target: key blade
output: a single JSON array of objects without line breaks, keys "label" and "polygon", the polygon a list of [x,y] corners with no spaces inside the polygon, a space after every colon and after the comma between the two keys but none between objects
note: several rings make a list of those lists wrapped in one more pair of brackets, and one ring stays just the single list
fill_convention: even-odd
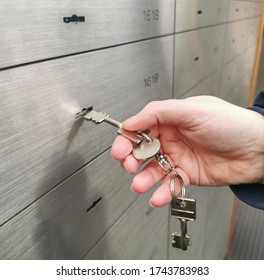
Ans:
[{"label": "key blade", "polygon": [[80,112],[75,115],[75,119],[81,118],[82,117],[90,121],[92,121],[97,124],[101,123],[107,119],[108,117],[109,119],[109,115],[105,114],[102,112],[98,112],[93,110],[93,107],[89,107],[87,108],[83,108],[81,112]]},{"label": "key blade", "polygon": [[112,118],[107,114],[93,110],[93,107],[88,107],[90,108],[85,108],[80,112],[75,115],[75,119],[82,117],[87,120],[90,121],[94,122],[95,124],[99,124],[105,121],[106,122],[120,129],[122,128],[122,123]]},{"label": "key blade", "polygon": [[109,115],[107,115],[101,112],[97,112],[93,110],[90,111],[86,113],[88,114],[84,115],[84,118],[90,121],[92,121],[96,124],[99,124],[106,120],[105,119],[109,117]]},{"label": "key blade", "polygon": [[187,250],[188,246],[191,246],[191,241],[190,236],[187,235],[183,236],[182,233],[179,233],[176,232],[172,233],[172,247],[184,250],[185,251]]}]

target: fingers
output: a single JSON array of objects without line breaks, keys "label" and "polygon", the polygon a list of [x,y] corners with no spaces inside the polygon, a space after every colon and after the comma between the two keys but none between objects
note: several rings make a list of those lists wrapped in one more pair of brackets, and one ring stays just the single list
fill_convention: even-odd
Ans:
[{"label": "fingers", "polygon": [[[163,181],[161,185],[153,194],[149,202],[152,207],[161,207],[166,205],[171,202],[172,198],[171,190],[170,185],[170,177],[168,176],[166,176]],[[182,186],[181,185],[179,180],[177,179],[176,179],[174,184],[175,188],[175,194],[178,195],[181,191]]]},{"label": "fingers", "polygon": [[122,162],[121,160],[121,164],[126,171],[132,174],[136,173],[137,172],[139,168],[144,162],[143,160],[139,160],[135,159],[132,155],[127,156]]},{"label": "fingers", "polygon": [[117,136],[112,145],[112,147],[111,154],[113,158],[117,160],[122,161],[129,155],[130,155],[133,149],[133,146],[131,142],[127,139],[121,136]]},{"label": "fingers", "polygon": [[157,161],[156,160],[152,160],[140,173],[135,176],[132,183],[131,188],[134,192],[141,193],[141,194],[146,192],[163,178],[166,174],[160,167]]},{"label": "fingers", "polygon": [[[149,202],[152,207],[161,207],[166,205],[171,202],[172,198],[170,190],[170,178],[167,176],[166,176],[161,185],[153,194]],[[175,191],[180,192],[180,184],[179,186],[176,182],[175,187]]]},{"label": "fingers", "polygon": [[[161,185],[153,194],[149,202],[152,207],[161,207],[166,205],[171,202],[172,198],[171,190],[170,185],[170,177],[168,176],[166,176]],[[179,180],[177,178],[175,181],[174,187],[175,185],[175,194],[178,195],[181,191],[182,187]],[[188,184],[184,185],[187,186],[187,185]]]},{"label": "fingers", "polygon": [[[143,131],[149,129],[151,130],[150,137],[159,137],[159,123],[166,122],[170,123],[171,119],[175,119],[175,109],[177,109],[177,102],[180,102],[180,100],[166,100],[164,101],[158,101],[149,103],[140,113],[124,122],[123,124],[124,128],[133,131]],[[132,152],[133,146],[131,142],[123,137],[118,136],[114,142],[112,146],[112,157],[117,160],[121,161],[123,166],[127,171],[131,173],[135,173],[138,168],[142,163],[142,161],[139,161],[129,156]]]},{"label": "fingers", "polygon": [[[170,179],[155,160],[154,160],[146,166],[139,174],[134,177],[131,187],[132,191],[142,194],[146,192],[156,184],[164,178],[164,179],[161,185],[154,193],[149,203],[153,207],[160,207],[165,205],[169,203],[172,198],[170,190]],[[175,184],[175,192],[179,192],[181,188],[177,181]]]},{"label": "fingers", "polygon": [[127,139],[121,136],[117,136],[112,145],[112,147],[111,154],[113,158],[121,162],[122,165],[124,169],[128,172],[132,174],[136,173],[139,167],[143,164],[144,160],[138,160],[133,157],[131,153],[133,149],[133,146],[131,142]]},{"label": "fingers", "polygon": [[[183,116],[187,116],[182,113],[186,106],[181,106],[183,100],[166,100],[164,101],[151,102],[140,112],[135,116],[129,119],[123,123],[124,128],[133,131],[143,131],[151,128],[151,136],[158,137],[167,125],[176,125],[182,121]],[[160,207],[166,205],[171,201],[170,179],[155,160],[153,160],[137,175],[134,178],[131,188],[134,192],[144,193],[164,178],[164,179],[161,185],[154,193],[150,202],[153,207]],[[115,159],[120,161],[125,170],[131,173],[138,172],[137,171],[144,161],[135,159],[132,155],[133,145],[129,140],[119,135],[115,140],[112,146],[112,157]],[[175,192],[178,193],[181,189],[180,183],[177,179],[175,182]],[[189,182],[187,175],[187,180],[183,178],[187,186]],[[163,130],[158,130],[162,124]],[[176,139],[175,135],[170,138]],[[167,135],[173,132],[166,132]]]},{"label": "fingers", "polygon": [[[170,185],[170,177],[163,171],[155,160],[154,160],[146,166],[139,174],[135,176],[131,186],[132,191],[142,194],[146,192],[156,184],[163,179],[161,184],[153,194],[150,201],[150,205],[154,207],[161,207],[166,205],[171,202],[172,197]],[[176,170],[182,178],[185,186],[190,185],[190,180],[187,174],[182,170],[180,168],[176,168]],[[174,182],[175,194],[178,195],[181,191],[182,185],[177,177]]]}]

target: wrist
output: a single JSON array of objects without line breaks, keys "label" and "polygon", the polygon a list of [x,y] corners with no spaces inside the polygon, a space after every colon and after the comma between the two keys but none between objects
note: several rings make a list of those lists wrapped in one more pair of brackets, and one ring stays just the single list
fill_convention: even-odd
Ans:
[{"label": "wrist", "polygon": [[264,184],[264,115],[261,114],[256,112],[259,121],[258,128],[258,136],[256,139],[256,144],[257,160],[260,164],[260,170],[259,177],[257,181],[259,183],[260,183]]},{"label": "wrist", "polygon": [[256,117],[260,120],[259,131],[259,136],[256,144],[259,148],[257,152],[259,157],[260,162],[262,165],[262,170],[260,176],[260,180],[259,178],[258,183],[260,183],[264,184],[264,92],[262,91],[256,98],[254,102],[254,105],[248,108],[250,110],[257,112],[256,115]]}]

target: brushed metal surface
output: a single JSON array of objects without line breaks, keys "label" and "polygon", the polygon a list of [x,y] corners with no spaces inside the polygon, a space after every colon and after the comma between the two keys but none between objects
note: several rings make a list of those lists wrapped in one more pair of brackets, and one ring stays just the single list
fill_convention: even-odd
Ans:
[{"label": "brushed metal surface", "polygon": [[220,88],[219,97],[220,97],[231,102],[236,102],[236,97],[235,95],[233,100],[232,98],[232,94],[230,94],[230,92],[239,82],[243,75],[244,70],[244,53],[241,54],[224,66],[223,67],[221,71],[221,77]]},{"label": "brushed metal surface", "polygon": [[[262,51],[259,59],[259,63],[258,76],[256,82],[256,87],[255,89],[254,96],[257,96],[264,88],[264,78],[263,80],[264,74],[264,52]],[[263,51],[264,47],[264,41],[262,41],[262,45],[261,46]]]},{"label": "brushed metal surface", "polygon": [[258,37],[260,32],[261,18],[259,17],[257,18],[250,19],[248,20],[247,29],[246,42],[246,46],[247,48],[258,43]]},{"label": "brushed metal surface", "polygon": [[243,75],[244,76],[247,72],[251,71],[252,73],[255,62],[257,48],[257,44],[256,44],[252,46],[245,51],[244,58]]},{"label": "brushed metal surface", "polygon": [[208,26],[223,23],[227,21],[228,9],[228,0],[209,0],[211,1],[203,0],[176,0],[176,33],[179,32]]},{"label": "brushed metal surface", "polygon": [[234,21],[248,18],[249,17],[250,7],[251,2],[241,1],[230,1],[229,4],[229,8],[228,21]]},{"label": "brushed metal surface", "polygon": [[223,99],[235,105],[239,105],[239,101],[240,93],[239,94],[240,86],[240,81],[229,91],[231,92],[226,93],[225,96],[222,96],[222,100]]},{"label": "brushed metal surface", "polygon": [[263,8],[263,3],[251,2],[250,5],[249,17],[258,17],[262,16]]},{"label": "brushed metal surface", "polygon": [[[112,159],[109,150],[92,162],[83,168],[73,176],[50,192],[6,224],[0,228],[0,259],[82,259],[92,247],[105,233],[108,229],[120,216],[138,196],[130,191],[130,186],[132,177],[126,173],[120,166],[120,164]],[[97,202],[94,208],[91,208],[94,202]],[[45,176],[42,182],[45,186]],[[78,153],[74,156],[78,157]]]},{"label": "brushed metal surface", "polygon": [[250,95],[250,91],[252,79],[252,69],[249,70],[249,72],[247,72],[241,80],[239,86],[239,92],[238,101],[238,105],[245,108],[248,107],[249,97]]},{"label": "brushed metal surface", "polygon": [[230,257],[231,260],[243,260],[241,261],[250,260],[254,261],[258,260],[263,263],[264,255],[264,237],[263,233],[264,229],[264,220],[263,211],[259,209],[254,208],[246,204],[239,200],[237,211],[234,234]]},{"label": "brushed metal surface", "polygon": [[90,53],[17,68],[0,72],[0,103],[1,107],[0,116],[1,123],[0,132],[0,225],[48,191],[111,145],[112,141],[116,135],[116,129],[108,124],[97,125],[86,121],[75,121],[74,116],[82,107],[93,106],[99,111],[105,111],[113,117],[121,121],[138,112],[145,105],[152,100],[172,98],[173,36],[161,38]]},{"label": "brushed metal surface", "polygon": [[225,64],[243,52],[246,48],[246,44],[247,26],[248,20],[241,20],[243,21],[239,21],[232,23],[230,23],[226,25],[226,33],[225,40],[224,53],[223,64]]},{"label": "brushed metal surface", "polygon": [[[26,0],[22,2],[18,0],[13,1],[3,0],[1,4],[0,16],[1,22],[0,68],[23,63],[85,51],[128,42],[174,33],[174,10],[175,0],[103,0],[99,1],[87,0],[53,1],[55,0]],[[71,17],[72,15],[85,16],[85,22],[73,23],[64,23],[63,17]]]},{"label": "brushed metal surface", "polygon": [[251,81],[252,74],[255,61],[255,56],[257,45],[253,45],[223,67],[221,80],[219,97],[220,97],[227,101],[240,106],[244,107],[247,105],[249,94],[249,89],[250,85]]},{"label": "brushed metal surface", "polygon": [[181,98],[185,98],[193,96],[206,95],[218,96],[219,92],[220,76],[220,70],[218,70],[218,71],[207,78],[199,84],[189,91],[182,96]]},{"label": "brushed metal surface", "polygon": [[227,185],[226,187],[210,187],[207,189],[208,195],[206,214],[206,220],[204,232],[204,237],[206,241],[203,252],[203,258],[208,259],[217,260],[215,259],[223,260],[225,256],[227,244],[229,233],[229,228],[231,219],[233,203],[234,195]]},{"label": "brushed metal surface", "polygon": [[185,33],[175,34],[175,60],[174,83],[174,97],[180,97],[190,89],[219,69],[221,68],[221,64],[224,41],[224,33],[225,25],[207,28],[206,28]]},{"label": "brushed metal surface", "polygon": [[157,208],[155,209],[149,206],[149,201],[150,197],[147,193],[146,195],[140,196],[123,214],[119,220],[115,223],[107,233],[96,245],[84,259],[167,259],[168,225],[168,207]]}]

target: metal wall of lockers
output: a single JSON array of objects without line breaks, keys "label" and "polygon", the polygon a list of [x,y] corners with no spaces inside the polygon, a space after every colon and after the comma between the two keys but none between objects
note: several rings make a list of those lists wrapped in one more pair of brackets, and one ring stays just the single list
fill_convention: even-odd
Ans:
[{"label": "metal wall of lockers", "polygon": [[[0,259],[224,259],[231,215],[233,196],[228,187],[218,188],[188,187],[189,194],[197,199],[197,220],[188,224],[193,245],[185,252],[170,247],[170,232],[179,227],[178,221],[170,219],[167,207],[152,209],[148,203],[151,192],[141,196],[131,192],[130,187],[132,176],[125,173],[110,155],[111,144],[116,135],[115,129],[107,124],[95,125],[91,123],[73,120],[75,115],[83,107],[90,106],[103,111],[122,121],[136,113],[150,101],[204,94],[218,96],[241,106],[246,106],[248,98],[262,13],[262,1],[196,0],[130,0],[74,1],[34,0],[14,1],[2,0],[0,14],[1,21],[0,68],[0,245]],[[78,19],[85,16],[85,22]]]}]

